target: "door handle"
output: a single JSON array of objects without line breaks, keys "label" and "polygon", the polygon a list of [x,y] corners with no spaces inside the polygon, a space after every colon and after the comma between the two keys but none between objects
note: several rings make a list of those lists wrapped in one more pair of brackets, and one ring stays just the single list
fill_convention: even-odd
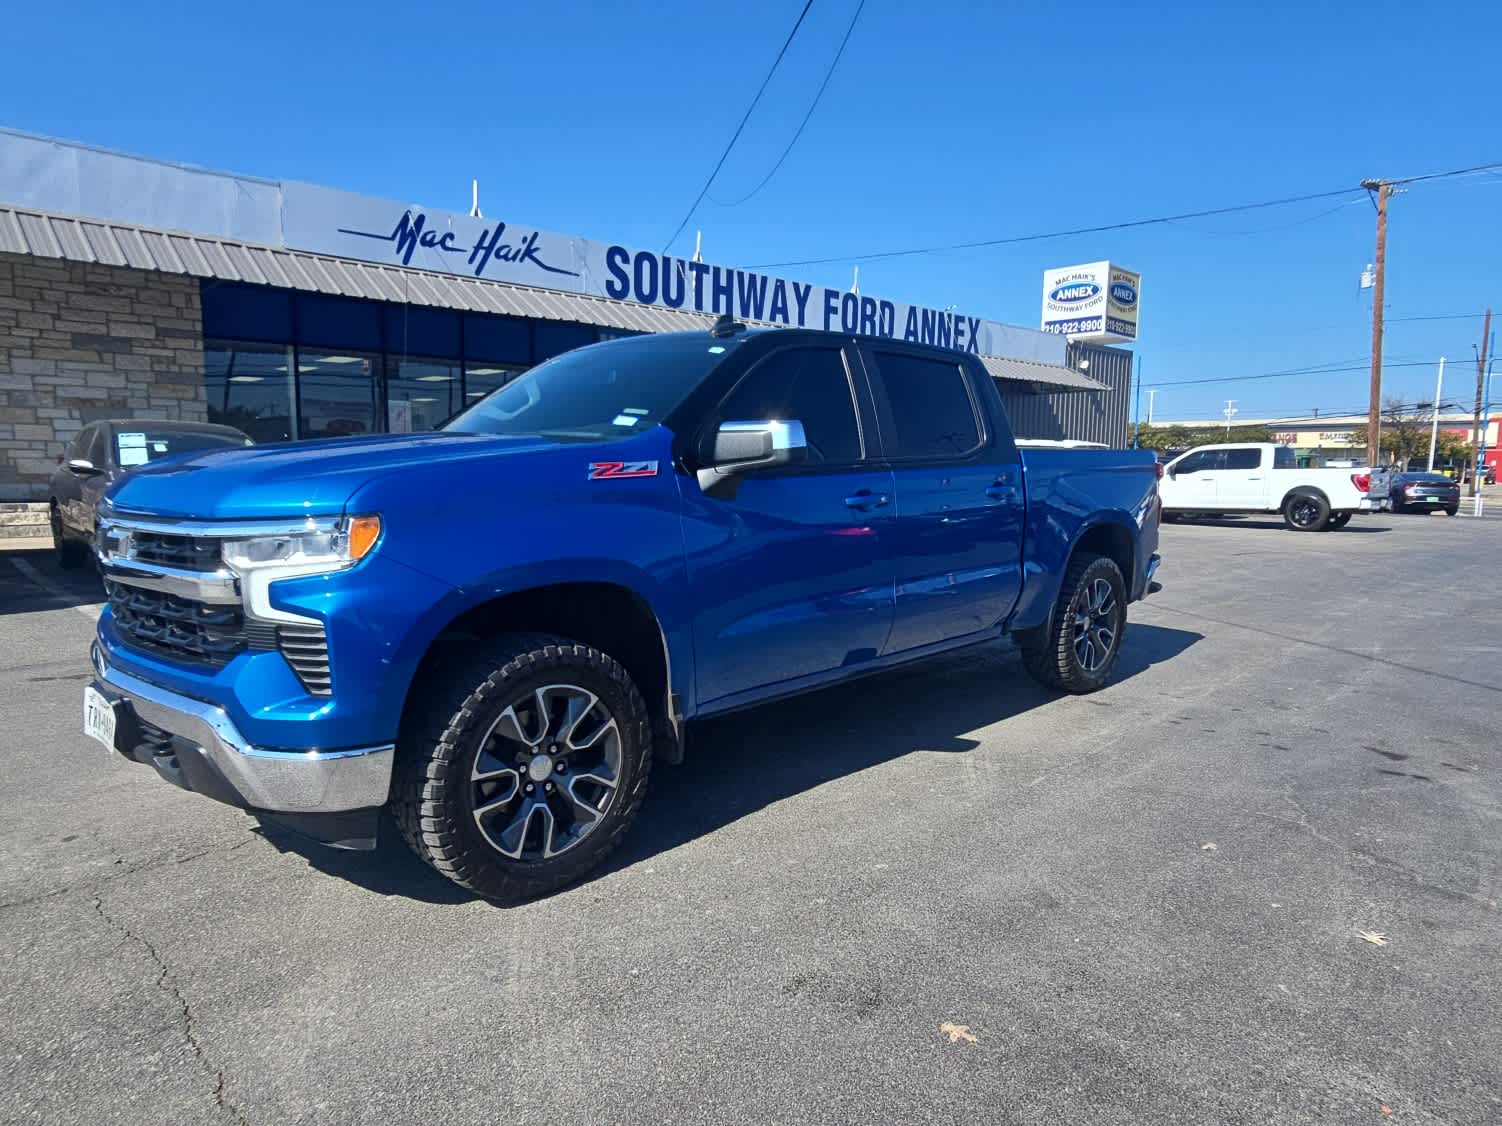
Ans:
[{"label": "door handle", "polygon": [[999,501],[1016,501],[1019,497],[1018,489],[1014,486],[999,484],[994,484],[986,488],[985,495],[990,498]]},{"label": "door handle", "polygon": [[856,493],[844,498],[843,502],[848,508],[863,511],[888,505],[890,499],[886,494],[874,493],[868,490],[861,490]]}]

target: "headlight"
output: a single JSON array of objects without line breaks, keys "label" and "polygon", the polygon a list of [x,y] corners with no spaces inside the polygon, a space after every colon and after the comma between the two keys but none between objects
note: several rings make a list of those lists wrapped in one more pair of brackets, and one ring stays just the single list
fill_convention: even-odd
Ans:
[{"label": "headlight", "polygon": [[295,531],[225,541],[222,550],[224,562],[237,573],[268,569],[294,574],[309,574],[343,569],[357,562],[370,552],[380,537],[382,526],[378,515],[363,515],[337,521],[320,523],[310,520],[306,528]]}]

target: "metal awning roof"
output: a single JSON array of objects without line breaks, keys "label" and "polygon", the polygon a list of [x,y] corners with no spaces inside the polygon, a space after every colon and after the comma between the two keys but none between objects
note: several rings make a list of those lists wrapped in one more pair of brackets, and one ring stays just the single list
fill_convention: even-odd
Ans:
[{"label": "metal awning roof", "polygon": [[982,363],[993,377],[1011,382],[1026,382],[1046,385],[1056,389],[1087,390],[1109,390],[1108,386],[1069,367],[1024,360],[990,356],[981,356]]},{"label": "metal awning roof", "polygon": [[[690,331],[709,327],[713,315],[584,295],[353,260],[190,233],[166,231],[126,223],[55,213],[0,204],[0,252],[124,267],[373,300],[581,323],[636,332]],[[980,359],[994,378],[1066,389],[1105,390],[1105,386],[1066,367],[983,355]]]}]

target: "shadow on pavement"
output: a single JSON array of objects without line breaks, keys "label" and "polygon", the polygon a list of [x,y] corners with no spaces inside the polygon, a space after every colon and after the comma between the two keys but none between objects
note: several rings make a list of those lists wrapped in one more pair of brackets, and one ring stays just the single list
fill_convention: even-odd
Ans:
[{"label": "shadow on pavement", "polygon": [[92,567],[64,570],[58,566],[51,550],[0,549],[0,614],[29,613],[76,606],[98,605],[104,601],[104,591],[99,575]]},{"label": "shadow on pavement", "polygon": [[[622,869],[706,835],[781,800],[914,752],[965,753],[980,745],[969,733],[1059,699],[1029,679],[1013,646],[999,642],[918,665],[703,722],[691,728],[686,763],[679,767],[657,764],[641,814],[621,849],[595,877]],[[340,852],[318,846],[267,826],[261,831],[280,848],[301,853],[313,867],[385,895],[398,895],[433,903],[462,903],[474,898],[439,876],[409,852],[390,823],[383,824],[379,848],[371,853]],[[1199,632],[1131,623],[1114,683],[1119,683],[1184,652],[1203,637]]]},{"label": "shadow on pavement", "polygon": [[[1192,528],[1196,526],[1223,528],[1247,528],[1268,531],[1283,531],[1292,534],[1311,534],[1307,533],[1295,533],[1287,527],[1281,517],[1274,516],[1260,517],[1227,517],[1183,517],[1170,523],[1170,528]],[[1328,534],[1369,533],[1384,533],[1392,530],[1384,524],[1376,525],[1364,522],[1373,518],[1358,514],[1343,528],[1329,530]]]}]

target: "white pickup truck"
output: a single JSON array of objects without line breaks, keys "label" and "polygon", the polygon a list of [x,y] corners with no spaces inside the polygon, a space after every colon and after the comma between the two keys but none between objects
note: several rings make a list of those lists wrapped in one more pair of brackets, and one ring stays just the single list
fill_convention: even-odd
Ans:
[{"label": "white pickup truck", "polygon": [[1172,520],[1182,516],[1256,512],[1281,513],[1288,528],[1299,531],[1320,531],[1341,528],[1357,511],[1369,511],[1374,507],[1367,494],[1371,482],[1368,469],[1298,468],[1293,450],[1270,442],[1199,446],[1166,463],[1159,490],[1165,520]]}]

